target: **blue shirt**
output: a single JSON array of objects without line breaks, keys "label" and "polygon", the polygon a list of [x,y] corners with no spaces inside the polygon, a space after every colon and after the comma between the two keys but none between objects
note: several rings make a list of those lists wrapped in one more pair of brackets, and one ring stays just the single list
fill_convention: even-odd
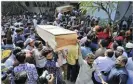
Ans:
[{"label": "blue shirt", "polygon": [[29,33],[30,33],[30,28],[25,28],[24,30],[24,34]]},{"label": "blue shirt", "polygon": [[20,64],[14,68],[14,73],[19,72],[26,70],[28,77],[28,79],[27,84],[37,84],[38,75],[35,65],[27,63],[23,64]]},{"label": "blue shirt", "polygon": [[98,44],[91,42],[90,47],[93,51],[96,51],[98,48]]},{"label": "blue shirt", "polygon": [[25,40],[25,39],[24,35],[20,35],[16,34],[14,39],[14,43],[17,43],[17,41],[21,41],[20,40],[24,42]]},{"label": "blue shirt", "polygon": [[120,68],[118,69],[114,67],[115,68],[112,68],[109,74],[108,79],[108,84],[126,84],[128,79],[128,73],[125,67],[124,68]]},{"label": "blue shirt", "polygon": [[133,84],[133,71],[132,70],[128,70],[128,77],[129,75],[128,79],[127,84]]},{"label": "blue shirt", "polygon": [[133,48],[129,54],[129,57],[132,57],[133,55]]},{"label": "blue shirt", "polygon": [[91,49],[88,47],[81,47],[81,53],[83,57],[84,60],[87,56],[87,54],[92,53]]}]

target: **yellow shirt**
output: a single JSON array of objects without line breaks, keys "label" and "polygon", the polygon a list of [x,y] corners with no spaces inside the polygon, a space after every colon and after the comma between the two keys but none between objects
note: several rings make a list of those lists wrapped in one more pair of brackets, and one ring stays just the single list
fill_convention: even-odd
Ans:
[{"label": "yellow shirt", "polygon": [[78,46],[76,45],[72,45],[67,47],[68,51],[67,60],[68,64],[73,65],[77,64],[76,63],[77,58],[78,60]]}]

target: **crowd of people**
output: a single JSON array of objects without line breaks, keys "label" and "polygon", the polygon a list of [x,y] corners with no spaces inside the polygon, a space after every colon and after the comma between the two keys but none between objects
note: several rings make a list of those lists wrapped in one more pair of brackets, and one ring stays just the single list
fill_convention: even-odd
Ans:
[{"label": "crowd of people", "polygon": [[[106,26],[99,25],[99,18],[96,18],[89,16],[85,18],[82,17],[80,10],[75,9],[71,12],[67,12],[63,13],[60,11],[56,16],[54,22],[50,22],[45,15],[37,14],[33,14],[31,15],[27,14],[15,16],[2,16],[2,22],[1,29],[2,27],[1,45],[2,51],[7,50],[11,50],[10,55],[6,59],[2,60],[2,65],[3,63],[4,68],[8,68],[8,70],[2,70],[2,80],[3,84],[60,84],[65,84],[65,80],[73,82],[76,84],[133,84],[133,38],[132,34],[133,28],[130,26],[121,25],[117,26],[112,29],[110,25],[107,24]],[[41,25],[47,25],[45,24],[59,26],[66,29],[77,32],[78,37],[77,40],[77,46],[62,50],[54,52],[54,50],[50,47],[48,42],[46,42],[40,38],[36,32],[36,27],[38,24]]]}]

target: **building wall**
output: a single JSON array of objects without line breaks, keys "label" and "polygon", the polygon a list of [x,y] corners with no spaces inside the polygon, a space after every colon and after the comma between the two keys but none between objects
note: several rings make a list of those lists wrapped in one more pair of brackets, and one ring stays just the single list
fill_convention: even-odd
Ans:
[{"label": "building wall", "polygon": [[129,10],[128,7],[130,2],[120,2],[117,7],[117,12],[116,13],[115,20],[117,20],[121,18],[122,18],[128,8],[127,14],[126,12],[125,18],[128,18],[133,12],[133,2],[132,5],[131,4]]}]

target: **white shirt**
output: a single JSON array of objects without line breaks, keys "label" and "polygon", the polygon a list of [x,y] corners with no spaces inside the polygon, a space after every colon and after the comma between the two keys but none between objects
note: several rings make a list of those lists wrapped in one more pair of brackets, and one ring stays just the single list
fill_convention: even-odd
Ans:
[{"label": "white shirt", "polygon": [[92,73],[94,70],[93,66],[92,69],[85,60],[83,60],[82,56],[79,56],[78,62],[79,61],[80,68],[78,76],[76,80],[76,83],[74,84],[94,84],[91,78],[92,77]]},{"label": "white shirt", "polygon": [[58,24],[55,20],[53,23],[54,26],[60,26],[60,24]]},{"label": "white shirt", "polygon": [[133,60],[131,56],[129,59],[128,57],[128,61],[126,65],[126,69],[128,70],[132,70],[133,72]]},{"label": "white shirt", "polygon": [[33,56],[35,60],[36,64],[36,67],[41,68],[43,68],[45,66],[46,62],[46,58],[45,57],[41,55],[41,51],[36,50],[38,49],[33,49]]},{"label": "white shirt", "polygon": [[128,57],[126,52],[124,51],[122,55],[126,57]]},{"label": "white shirt", "polygon": [[38,20],[34,19],[33,20],[34,27],[38,26],[37,25],[37,21]]},{"label": "white shirt", "polygon": [[80,41],[81,46],[83,44],[84,44],[87,39],[87,35],[86,37],[83,37]]},{"label": "white shirt", "polygon": [[64,14],[60,13],[58,15],[58,19],[61,20],[62,20],[62,15]]},{"label": "white shirt", "polygon": [[[111,60],[113,59],[106,56],[104,57],[99,56],[101,57],[99,57],[96,59],[95,59],[94,63],[96,64],[95,67],[96,67],[98,71],[94,73],[94,76],[97,82],[101,82],[101,81],[98,76],[99,75],[101,71],[105,71],[106,72],[110,71],[110,69],[114,66],[115,62],[116,61]],[[107,79],[107,77],[102,75],[102,76],[105,82]]]}]

